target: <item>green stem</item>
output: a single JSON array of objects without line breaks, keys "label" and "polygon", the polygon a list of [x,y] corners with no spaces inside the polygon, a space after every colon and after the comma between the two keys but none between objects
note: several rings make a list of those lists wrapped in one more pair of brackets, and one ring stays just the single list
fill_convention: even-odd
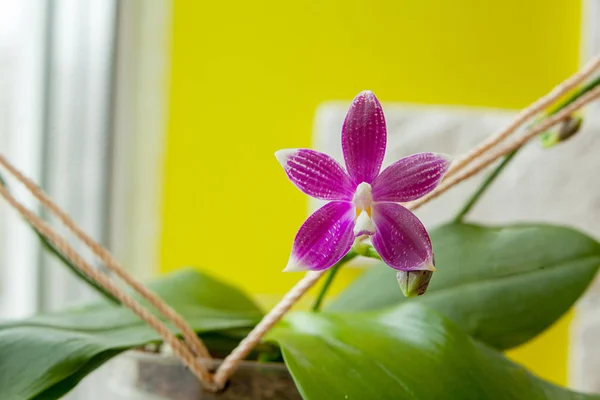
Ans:
[{"label": "green stem", "polygon": [[355,241],[355,242],[352,249],[356,255],[360,255],[360,256],[382,260],[380,256],[377,252],[373,247],[373,246],[366,243],[362,241]]},{"label": "green stem", "polygon": [[372,246],[367,246],[364,251],[361,255],[365,257],[372,258],[382,261],[382,258]]},{"label": "green stem", "polygon": [[600,75],[580,88],[574,93],[548,112],[547,115],[548,116],[554,115],[562,109],[569,105],[582,96],[593,89],[600,84]]},{"label": "green stem", "polygon": [[[81,271],[64,255],[50,242],[48,238],[28,221],[24,220],[36,234],[45,249],[51,253],[65,265],[77,276],[85,282],[102,296],[108,300],[118,305],[121,304],[119,300],[100,286],[87,275]],[[0,185],[4,186],[8,191],[8,186],[2,176],[0,176]]]},{"label": "green stem", "polygon": [[314,312],[319,312],[325,297],[336,275],[343,265],[358,255],[353,251],[351,251],[330,269],[324,282],[311,309]]},{"label": "green stem", "polygon": [[329,271],[318,295],[311,309],[312,311],[316,312],[320,311],[321,306],[324,299],[329,288],[342,265],[338,263],[332,267]]},{"label": "green stem", "polygon": [[517,153],[520,148],[517,149],[505,156],[503,159],[496,167],[484,180],[480,187],[476,190],[456,216],[454,222],[458,223],[462,222],[465,216],[472,208],[495,180],[498,176],[503,170],[510,162]]}]

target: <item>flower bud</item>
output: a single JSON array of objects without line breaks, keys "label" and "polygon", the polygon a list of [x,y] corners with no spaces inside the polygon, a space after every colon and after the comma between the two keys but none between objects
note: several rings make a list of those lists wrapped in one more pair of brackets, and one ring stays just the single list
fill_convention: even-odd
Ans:
[{"label": "flower bud", "polygon": [[573,136],[580,130],[583,120],[582,116],[571,116],[563,122],[559,130],[559,139],[561,142],[566,140]]},{"label": "flower bud", "polygon": [[542,134],[541,137],[543,147],[548,148],[552,147],[561,142],[563,142],[575,135],[580,129],[583,120],[581,116],[571,116],[564,121],[557,130],[549,131]]},{"label": "flower bud", "polygon": [[423,295],[426,291],[433,273],[431,270],[419,270],[415,271],[398,271],[397,276],[398,283],[405,297],[409,298]]}]

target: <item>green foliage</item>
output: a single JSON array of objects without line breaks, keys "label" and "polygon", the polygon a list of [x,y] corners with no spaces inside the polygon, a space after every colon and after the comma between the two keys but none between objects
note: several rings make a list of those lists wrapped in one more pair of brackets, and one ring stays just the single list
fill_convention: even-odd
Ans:
[{"label": "green foliage", "polygon": [[[110,358],[125,350],[149,343],[159,341],[160,337],[131,311],[108,302],[103,302],[77,309],[58,313],[38,316],[22,321],[0,324],[0,391],[2,400],[20,400],[33,398],[48,399],[58,398],[70,390],[85,376]],[[262,312],[245,294],[194,269],[185,269],[165,277],[148,286],[183,316],[193,329],[202,334],[213,335],[223,331],[223,335],[216,335],[220,343],[230,335],[242,336],[262,318]]]},{"label": "green foliage", "polygon": [[285,361],[302,395],[305,400],[341,399],[398,400],[449,399],[472,400],[572,400],[599,399],[600,396],[578,394],[550,384],[530,374],[526,369],[511,362],[498,353],[475,342],[453,323],[438,313],[418,304],[404,304],[391,309],[377,312],[332,314],[326,313],[294,313],[269,336],[281,345]]},{"label": "green foliage", "polygon": [[569,309],[585,290],[592,280],[600,264],[600,244],[591,238],[573,229],[548,225],[520,225],[501,227],[486,227],[455,222],[430,231],[438,271],[434,273],[427,294],[415,299],[407,299],[402,296],[395,279],[395,272],[384,265],[379,265],[364,273],[328,307],[329,311],[356,311],[375,310],[407,302],[418,302],[440,312],[455,322],[468,333],[477,339],[499,349],[507,349],[526,342],[547,328]]},{"label": "green foliage", "polygon": [[[599,399],[556,387],[535,377],[488,346],[503,350],[527,341],[556,321],[576,300],[590,283],[600,264],[600,244],[582,233],[567,228],[544,225],[522,225],[491,228],[454,222],[431,232],[438,269],[425,296],[414,299],[404,299],[392,270],[381,265],[366,272],[322,313],[293,313],[269,335],[269,340],[280,343],[285,360],[304,398],[314,400],[327,398],[354,399],[565,399]],[[55,399],[65,394],[90,372],[122,351],[161,340],[157,334],[129,310],[106,301],[63,312],[37,316],[23,321],[0,324],[0,390],[2,400]],[[213,354],[226,354],[262,317],[262,311],[243,293],[195,270],[186,269],[164,278],[149,286],[179,312],[206,341]],[[262,359],[277,359],[279,352],[268,344],[262,344]]]}]

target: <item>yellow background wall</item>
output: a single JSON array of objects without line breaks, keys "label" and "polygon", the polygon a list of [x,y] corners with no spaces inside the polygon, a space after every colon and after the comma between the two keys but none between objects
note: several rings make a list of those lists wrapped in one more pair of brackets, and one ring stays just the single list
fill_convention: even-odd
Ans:
[{"label": "yellow background wall", "polygon": [[[270,0],[212,2],[188,0],[175,0],[170,112],[166,166],[161,263],[163,272],[185,265],[196,265],[259,295],[281,295],[301,276],[280,273],[287,261],[294,233],[306,217],[307,198],[289,183],[272,154],[279,148],[310,147],[313,114],[318,104],[327,100],[350,100],[362,89],[372,89],[381,100],[519,108],[529,103],[577,68],[581,5],[575,0],[515,0],[493,1],[467,0],[382,0],[378,1],[332,0],[289,2]],[[547,378],[563,384],[566,380],[567,322],[563,322],[540,339],[511,354]],[[337,285],[351,278],[348,272]]]}]

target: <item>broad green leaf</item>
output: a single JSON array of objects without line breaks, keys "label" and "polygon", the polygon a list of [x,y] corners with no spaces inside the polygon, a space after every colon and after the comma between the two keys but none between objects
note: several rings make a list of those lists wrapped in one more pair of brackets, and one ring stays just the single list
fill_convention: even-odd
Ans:
[{"label": "broad green leaf", "polygon": [[[159,341],[160,337],[150,328],[129,310],[106,302],[89,305],[79,309],[38,316],[22,321],[0,324],[0,391],[2,400],[20,400],[33,398],[48,399],[58,398],[70,390],[87,374],[112,357],[125,350],[151,342]],[[151,288],[186,319],[193,329],[213,340],[228,340],[228,336],[240,336],[239,332],[252,328],[262,317],[262,311],[243,293],[193,269],[184,269],[151,284]],[[228,331],[227,335],[215,335],[210,333]]]},{"label": "broad green leaf", "polygon": [[599,399],[600,396],[578,394],[553,385],[534,376],[522,367],[509,361],[495,351],[478,344],[453,323],[437,312],[417,304],[405,304],[383,312],[349,314],[311,313],[293,313],[270,334],[269,338],[278,342],[282,349],[285,361],[302,395],[305,400],[339,399],[360,400],[421,400],[426,399],[447,400],[570,400]]},{"label": "broad green leaf", "polygon": [[378,309],[407,302],[419,302],[437,310],[457,323],[468,333],[479,340],[499,349],[507,349],[526,342],[547,328],[569,309],[582,294],[592,280],[600,264],[600,244],[588,236],[568,228],[546,225],[522,225],[503,227],[487,227],[465,224],[449,224],[430,232],[438,271],[434,273],[427,293],[419,298],[411,299],[404,298],[397,285],[394,271],[384,265],[378,265],[363,274],[328,307],[328,311],[361,311]]}]

